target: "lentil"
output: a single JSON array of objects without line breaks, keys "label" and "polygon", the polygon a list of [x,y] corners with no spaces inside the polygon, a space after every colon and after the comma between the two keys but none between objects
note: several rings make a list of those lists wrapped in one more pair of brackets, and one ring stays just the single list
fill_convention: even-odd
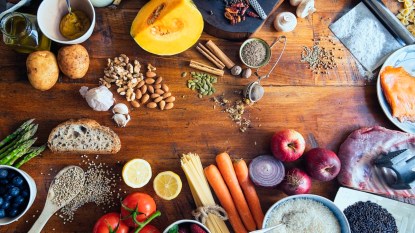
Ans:
[{"label": "lentil", "polygon": [[370,201],[364,202],[360,201],[348,207],[343,211],[350,225],[351,231],[353,233],[370,233],[374,232],[397,233],[398,231],[395,219],[387,210],[383,208],[379,205]]},{"label": "lentil", "polygon": [[62,206],[69,201],[75,196],[76,196],[83,187],[85,178],[84,173],[80,168],[76,167],[72,167],[65,171],[59,176],[55,178],[51,186],[55,196],[51,199],[52,203],[58,206]]}]

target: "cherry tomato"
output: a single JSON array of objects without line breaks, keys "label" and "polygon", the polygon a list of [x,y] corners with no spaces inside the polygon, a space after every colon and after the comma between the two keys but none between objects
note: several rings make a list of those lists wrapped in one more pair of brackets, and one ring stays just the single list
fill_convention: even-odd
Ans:
[{"label": "cherry tomato", "polygon": [[122,201],[121,214],[123,220],[128,226],[133,227],[137,227],[133,219],[133,215],[137,215],[136,216],[135,220],[139,222],[143,222],[154,213],[156,212],[156,205],[154,199],[150,196],[148,194],[136,192],[136,193],[129,194],[126,198]]},{"label": "cherry tomato", "polygon": [[[147,226],[143,226],[145,227],[138,232],[140,233],[161,233],[155,226],[151,225],[145,225]],[[131,230],[133,231],[130,231],[130,233],[135,233],[135,230]]]},{"label": "cherry tomato", "polygon": [[93,233],[128,233],[129,228],[125,223],[120,220],[120,214],[118,213],[112,212],[114,213],[109,213],[102,216],[96,223],[93,230]]}]

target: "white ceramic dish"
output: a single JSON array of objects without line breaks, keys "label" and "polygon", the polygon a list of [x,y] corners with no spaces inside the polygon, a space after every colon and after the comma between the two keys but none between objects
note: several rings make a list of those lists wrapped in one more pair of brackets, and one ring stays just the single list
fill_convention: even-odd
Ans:
[{"label": "white ceramic dish", "polygon": [[288,201],[295,199],[310,199],[321,203],[325,206],[332,212],[339,222],[340,227],[341,229],[341,233],[351,233],[350,227],[346,217],[345,216],[341,210],[331,201],[321,196],[310,194],[299,194],[301,195],[297,195],[289,196],[280,200],[271,206],[265,215],[262,227],[265,228],[270,227],[272,227],[268,225],[268,221],[270,220],[272,212],[280,206]]},{"label": "white ceramic dish", "polygon": [[415,221],[412,220],[415,219],[415,205],[408,204],[397,201],[380,196],[368,193],[347,188],[341,187],[337,193],[334,202],[341,210],[345,209],[349,206],[359,201],[370,201],[379,205],[388,210],[396,220],[396,224],[398,228],[398,232],[407,233],[415,233]]},{"label": "white ceramic dish", "polygon": [[168,233],[169,229],[173,227],[174,225],[187,224],[196,224],[198,225],[208,233],[211,233],[208,228],[199,222],[194,220],[186,219],[182,219],[184,220],[179,220],[169,225],[163,232],[164,233]]},{"label": "white ceramic dish", "polygon": [[22,170],[11,166],[4,165],[0,165],[0,169],[4,169],[3,168],[16,171],[17,172],[24,178],[28,185],[30,194],[28,203],[25,209],[20,214],[13,218],[8,217],[0,219],[0,226],[9,224],[15,221],[16,221],[26,213],[34,202],[37,192],[37,190],[35,182],[32,177]]},{"label": "white ceramic dish", "polygon": [[92,34],[95,24],[95,11],[93,6],[89,0],[71,0],[71,8],[74,10],[80,10],[86,13],[91,20],[91,24],[89,28],[84,35],[74,40],[70,40],[62,36],[60,32],[59,27],[60,22],[64,15],[68,14],[68,8],[65,0],[43,0],[40,5],[37,12],[37,16],[38,24],[41,30],[45,36],[54,41],[63,44],[78,44],[83,42],[87,40]]},{"label": "white ceramic dish", "polygon": [[409,133],[415,133],[415,124],[408,121],[401,122],[396,118],[392,116],[392,112],[390,107],[383,93],[380,82],[380,75],[386,66],[402,67],[413,76],[415,76],[415,45],[409,45],[398,50],[389,56],[383,65],[379,73],[376,87],[377,89],[377,94],[380,105],[385,114],[392,123],[402,130]]}]

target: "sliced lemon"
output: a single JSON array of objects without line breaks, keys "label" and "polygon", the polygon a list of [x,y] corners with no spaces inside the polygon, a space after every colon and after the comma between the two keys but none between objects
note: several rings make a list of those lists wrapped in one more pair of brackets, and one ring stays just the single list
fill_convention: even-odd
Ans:
[{"label": "sliced lemon", "polygon": [[122,172],[122,177],[124,181],[129,187],[136,188],[140,188],[146,185],[150,180],[152,176],[152,172],[150,164],[145,160],[141,159],[132,159],[124,165]]},{"label": "sliced lemon", "polygon": [[175,173],[171,171],[166,171],[158,174],[155,178],[153,182],[153,187],[157,195],[161,198],[165,200],[171,200],[177,197],[181,191],[182,187],[182,183],[180,177]]}]

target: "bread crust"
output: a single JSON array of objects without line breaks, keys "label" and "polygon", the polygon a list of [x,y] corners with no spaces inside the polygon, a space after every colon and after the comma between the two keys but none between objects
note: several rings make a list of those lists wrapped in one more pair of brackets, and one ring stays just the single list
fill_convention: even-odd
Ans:
[{"label": "bread crust", "polygon": [[[48,140],[48,145],[49,149],[53,152],[64,153],[68,153],[89,154],[114,154],[118,152],[121,148],[121,142],[118,136],[113,130],[108,127],[100,125],[97,121],[87,118],[83,118],[79,119],[71,119],[60,124],[53,129],[49,135]],[[54,137],[58,132],[61,128],[65,128],[67,126],[73,126],[75,125],[81,125],[87,128],[93,128],[98,129],[103,132],[108,134],[112,137],[113,145],[111,150],[84,150],[80,151],[76,150],[60,150],[52,146],[51,143]]]}]

